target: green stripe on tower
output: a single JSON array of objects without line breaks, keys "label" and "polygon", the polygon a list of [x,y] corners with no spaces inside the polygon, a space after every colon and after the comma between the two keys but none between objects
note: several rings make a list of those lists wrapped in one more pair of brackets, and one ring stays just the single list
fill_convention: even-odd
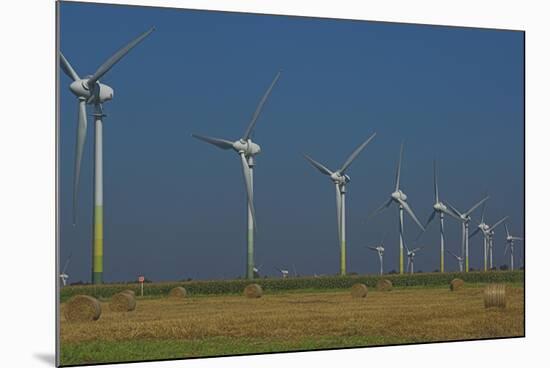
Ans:
[{"label": "green stripe on tower", "polygon": [[247,279],[253,279],[254,277],[254,270],[253,272],[254,264],[254,232],[253,228],[249,228],[248,230],[247,239],[248,240],[247,245]]},{"label": "green stripe on tower", "polygon": [[342,276],[346,275],[346,246],[345,241],[342,241],[341,244],[341,251],[340,268],[340,272]]},{"label": "green stripe on tower", "polygon": [[94,228],[93,251],[92,278],[93,284],[102,284],[103,264],[103,206],[94,206]]}]

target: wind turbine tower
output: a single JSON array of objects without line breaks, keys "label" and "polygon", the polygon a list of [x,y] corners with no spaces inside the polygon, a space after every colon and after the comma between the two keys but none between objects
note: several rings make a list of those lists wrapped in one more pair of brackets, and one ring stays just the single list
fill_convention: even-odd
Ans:
[{"label": "wind turbine tower", "polygon": [[452,211],[459,217],[462,224],[462,231],[461,256],[465,261],[465,272],[469,272],[469,224],[471,220],[470,214],[482,204],[490,198],[487,196],[473,206],[467,211],[461,214],[455,207],[448,203]]},{"label": "wind turbine tower", "polygon": [[386,233],[381,243],[378,245],[374,247],[375,246],[368,246],[367,248],[376,252],[377,252],[379,259],[380,266],[379,275],[383,275],[383,256],[385,248],[384,249],[384,244],[387,233]]},{"label": "wind turbine tower", "polygon": [[407,264],[407,272],[410,272],[411,276],[414,272],[414,260],[417,252],[418,252],[424,247],[419,247],[411,249],[408,248],[405,243],[405,249],[406,247],[408,261]]},{"label": "wind turbine tower", "polygon": [[446,251],[451,255],[458,261],[459,267],[459,271],[462,272],[463,272],[464,262],[464,257],[461,257],[452,252],[448,250]]},{"label": "wind turbine tower", "polygon": [[510,270],[514,271],[514,241],[522,241],[523,239],[524,238],[513,236],[511,235],[508,228],[507,224],[505,224],[506,236],[506,242],[507,242],[504,254],[506,255],[507,250],[509,249],[510,251]]},{"label": "wind turbine tower", "polygon": [[404,244],[403,229],[404,211],[406,211],[422,231],[426,231],[424,227],[420,222],[407,202],[407,195],[400,189],[400,182],[401,168],[404,144],[402,142],[401,146],[399,160],[396,173],[396,183],[394,192],[392,192],[389,199],[381,206],[372,213],[369,217],[370,218],[381,212],[394,203],[398,206],[399,210],[399,266],[400,274],[404,273],[404,264],[403,252]]},{"label": "wind turbine tower", "polygon": [[252,135],[260,113],[272,90],[280,77],[281,72],[279,71],[260,101],[244,134],[239,140],[233,142],[228,140],[204,136],[196,134],[192,134],[193,137],[218,147],[225,150],[232,149],[237,152],[240,157],[247,195],[247,256],[246,275],[247,279],[254,279],[254,235],[256,228],[256,222],[253,198],[253,170],[255,163],[255,156],[261,152],[260,146],[252,141]]},{"label": "wind turbine tower", "polygon": [[75,163],[73,181],[73,225],[76,225],[77,198],[78,192],[81,162],[86,136],[87,125],[86,104],[94,106],[95,137],[94,158],[94,187],[93,240],[92,284],[101,284],[103,280],[103,118],[107,115],[103,114],[103,103],[113,99],[114,90],[110,86],[100,83],[100,79],[133,48],[147,37],[155,28],[151,28],[119,50],[100,66],[93,75],[81,78],[76,72],[62,53],[60,53],[60,59],[61,67],[67,76],[73,80],[69,87],[71,91],[78,99],[78,122],[75,155]]},{"label": "wind turbine tower", "polygon": [[470,238],[474,236],[479,232],[481,232],[483,236],[483,241],[484,267],[484,271],[487,271],[487,258],[489,258],[489,268],[492,269],[493,267],[492,257],[493,251],[493,244],[494,230],[508,218],[508,216],[503,217],[492,226],[486,223],[484,215],[485,209],[485,204],[482,213],[481,220],[477,228],[469,237]]},{"label": "wind turbine tower", "polygon": [[333,172],[323,165],[307,155],[304,155],[307,160],[311,165],[319,170],[323,174],[329,176],[335,185],[336,193],[336,201],[338,229],[338,240],[340,248],[340,275],[346,275],[346,223],[345,214],[346,209],[345,204],[346,186],[350,181],[350,177],[345,173],[351,164],[363,150],[371,140],[375,137],[376,133],[374,133],[353,151],[341,167],[337,170]]},{"label": "wind turbine tower", "polygon": [[460,218],[447,208],[447,207],[440,199],[438,185],[438,181],[436,161],[434,159],[433,166],[434,188],[434,201],[433,210],[425,226],[426,230],[433,219],[435,218],[436,214],[439,214],[440,230],[440,271],[444,273],[444,262],[445,244],[444,221],[444,215],[446,214],[460,221]]},{"label": "wind turbine tower", "polygon": [[72,255],[71,255],[66,261],[63,268],[61,273],[59,276],[62,282],[63,286],[66,286],[69,276],[66,272],[68,266],[70,262]]}]

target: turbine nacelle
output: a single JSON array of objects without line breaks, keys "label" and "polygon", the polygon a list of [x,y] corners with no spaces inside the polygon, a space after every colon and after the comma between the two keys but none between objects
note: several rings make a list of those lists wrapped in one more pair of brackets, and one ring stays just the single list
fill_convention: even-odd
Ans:
[{"label": "turbine nacelle", "polygon": [[401,201],[406,201],[407,199],[407,197],[405,193],[404,193],[399,189],[391,194],[392,199],[393,199],[396,201],[403,200]]},{"label": "turbine nacelle", "polygon": [[478,226],[478,227],[483,233],[488,234],[489,228],[490,228],[489,225],[488,225],[484,223],[480,223]]},{"label": "turbine nacelle", "polygon": [[233,147],[236,151],[240,153],[244,153],[247,157],[254,156],[260,153],[261,153],[261,147],[257,144],[253,142],[249,139],[247,140],[241,139],[233,143]]},{"label": "turbine nacelle", "polygon": [[90,88],[88,84],[88,79],[80,79],[72,82],[69,87],[72,93],[79,98],[90,99],[94,95],[99,97],[99,101],[92,101],[95,103],[102,103],[108,101],[112,99],[114,95],[114,90],[110,86],[96,82],[93,88]]},{"label": "turbine nacelle", "polygon": [[336,171],[330,175],[330,177],[333,181],[336,184],[343,185],[348,183],[352,180],[351,179],[348,175],[342,175],[340,172]]},{"label": "turbine nacelle", "polygon": [[441,213],[447,211],[447,207],[442,202],[438,202],[433,205],[434,210]]}]

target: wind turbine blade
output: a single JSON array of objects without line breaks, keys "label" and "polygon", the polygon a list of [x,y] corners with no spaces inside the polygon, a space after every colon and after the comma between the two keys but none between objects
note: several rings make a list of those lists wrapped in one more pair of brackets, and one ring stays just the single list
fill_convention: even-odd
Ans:
[{"label": "wind turbine blade", "polygon": [[329,176],[333,174],[332,173],[330,170],[320,163],[316,161],[307,155],[304,154],[304,156],[309,163],[316,168],[322,173]]},{"label": "wind turbine blade", "polygon": [[227,140],[210,137],[200,135],[196,134],[192,134],[192,137],[214,145],[220,148],[225,150],[233,148],[233,142]]},{"label": "wind turbine blade", "polygon": [[435,202],[438,203],[439,203],[439,193],[438,186],[437,173],[437,169],[436,162],[434,159],[433,164],[434,183],[434,194]]},{"label": "wind turbine blade", "polygon": [[420,228],[423,231],[425,231],[425,229],[412,210],[408,203],[400,199],[398,199],[399,202],[403,207],[406,211],[416,223]]},{"label": "wind turbine blade", "polygon": [[371,249],[372,250],[377,251],[377,248],[376,247],[368,246],[367,248]]},{"label": "wind turbine blade", "polygon": [[62,270],[62,274],[65,274],[66,272],[66,268],[67,270],[68,264],[69,264],[72,257],[72,254],[71,254],[66,261]]},{"label": "wind turbine blade", "polygon": [[386,231],[384,235],[380,244],[383,248],[386,239],[389,234],[389,231]]},{"label": "wind turbine blade", "polygon": [[461,217],[462,215],[455,207],[450,204],[451,203],[446,202],[446,206],[447,204],[455,214],[457,218],[461,220],[462,222],[462,217]]},{"label": "wind turbine blade", "polygon": [[510,247],[510,242],[507,242],[506,246],[505,247],[503,255],[504,253],[504,257],[505,256],[507,252],[509,247]]},{"label": "wind turbine blade", "polygon": [[400,176],[402,159],[404,146],[404,141],[401,145],[399,158],[398,165],[396,173],[396,182],[395,191],[399,190],[400,180]]},{"label": "wind turbine blade", "polygon": [[470,215],[472,212],[487,200],[489,199],[489,196],[484,197],[482,200],[477,203],[465,213],[466,216]]},{"label": "wind turbine blade", "polygon": [[489,231],[492,231],[502,223],[509,217],[507,216],[504,217],[498,221],[491,227],[490,226]]},{"label": "wind turbine blade", "polygon": [[512,241],[513,240],[523,241],[524,239],[521,237],[511,237]]},{"label": "wind turbine blade", "polygon": [[371,219],[371,218],[380,213],[388,207],[392,203],[392,199],[390,196],[390,199],[383,204],[378,208],[370,215],[368,216],[367,220]]},{"label": "wind turbine blade", "polygon": [[272,90],[274,86],[278,80],[281,74],[280,70],[276,75],[271,84],[260,101],[244,134],[243,139],[247,141],[250,137],[253,131],[257,121],[257,119],[262,109]]},{"label": "wind turbine blade", "polygon": [[448,209],[443,209],[443,212],[448,215],[460,221],[462,221],[462,220],[459,215],[458,217],[453,211],[449,211]]},{"label": "wind turbine blade", "polygon": [[155,28],[153,27],[148,30],[129,43],[114,54],[98,68],[92,77],[87,82],[89,86],[93,85],[104,75],[134,47],[146,38],[149,34],[153,32]]},{"label": "wind turbine blade", "polygon": [[335,185],[336,191],[336,202],[337,216],[338,226],[337,224],[338,230],[338,241],[340,242],[342,238],[341,237],[341,217],[342,215],[341,210],[342,206],[341,199],[341,195],[340,188],[338,184]]},{"label": "wind turbine blade", "polygon": [[408,247],[409,246],[407,246],[405,241],[403,241],[403,244],[408,254],[409,252],[410,254],[410,251]]},{"label": "wind turbine blade", "polygon": [[79,80],[80,78],[76,72],[72,67],[68,61],[60,51],[60,61],[61,67],[65,74],[69,77],[74,81]]},{"label": "wind turbine blade", "polygon": [[457,259],[459,259],[459,257],[455,254],[449,250],[446,250],[446,252],[450,254]]},{"label": "wind turbine blade", "polygon": [[[484,202],[482,207],[481,216],[481,223],[484,223],[486,206],[486,202]],[[487,196],[487,193],[484,194]]]},{"label": "wind turbine blade", "polygon": [[376,133],[374,133],[366,140],[353,151],[339,170],[339,172],[343,174],[345,171],[351,164],[356,158],[364,149],[368,144],[376,135]]},{"label": "wind turbine blade", "polygon": [[86,100],[82,99],[79,99],[78,106],[79,110],[78,115],[78,122],[76,138],[75,153],[73,184],[73,225],[76,225],[78,198],[78,193],[80,176],[81,164],[86,137],[87,131]]},{"label": "wind turbine blade", "polygon": [[503,225],[505,225],[505,229],[507,237],[510,237],[510,235],[508,227],[506,223]]},{"label": "wind turbine blade", "polygon": [[478,228],[480,227],[476,228],[476,230],[469,234],[469,238],[468,236],[469,239],[473,237],[479,232],[480,232],[480,228]]},{"label": "wind turbine blade", "polygon": [[437,211],[433,210],[424,227],[426,230],[431,222],[432,222],[436,215],[436,212]]},{"label": "wind turbine blade", "polygon": [[246,188],[248,202],[248,206],[252,215],[253,223],[255,232],[257,230],[255,212],[253,201],[252,183],[248,164],[244,153],[240,154],[242,166],[244,179]]}]

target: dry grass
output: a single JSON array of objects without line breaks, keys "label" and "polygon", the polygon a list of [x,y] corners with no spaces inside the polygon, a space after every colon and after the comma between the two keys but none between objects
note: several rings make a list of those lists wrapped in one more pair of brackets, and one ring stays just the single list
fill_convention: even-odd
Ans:
[{"label": "dry grass", "polygon": [[[177,302],[169,299],[140,299],[140,308],[132,313],[114,313],[105,307],[100,320],[92,323],[67,323],[62,317],[61,326],[61,344],[91,341],[120,341],[136,339],[181,339],[190,341],[213,337],[296,340],[326,336],[341,338],[352,336],[378,336],[412,342],[484,338],[511,336],[522,336],[524,332],[524,322],[523,288],[507,286],[507,309],[484,309],[483,287],[465,288],[459,293],[453,293],[446,289],[395,289],[391,292],[370,292],[368,302],[351,296],[349,291],[310,293],[269,294],[257,299],[250,299],[239,296],[220,296],[187,298]],[[67,307],[63,303],[62,310]]]}]

